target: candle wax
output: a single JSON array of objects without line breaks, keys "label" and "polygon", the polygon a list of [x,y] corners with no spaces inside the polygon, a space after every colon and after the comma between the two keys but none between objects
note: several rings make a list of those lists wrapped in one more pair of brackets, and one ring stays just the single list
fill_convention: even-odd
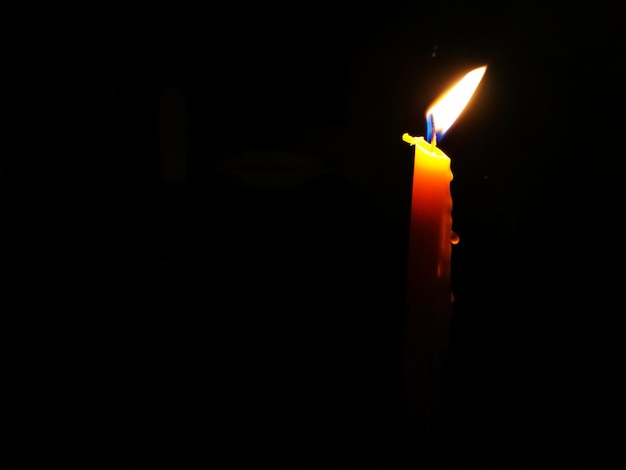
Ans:
[{"label": "candle wax", "polygon": [[[407,316],[406,329],[407,393],[418,400],[411,399],[414,413],[429,415],[434,412],[438,400],[439,366],[447,346],[449,326],[452,313],[450,270],[452,238],[452,201],[450,186],[453,177],[450,166],[450,158],[438,148],[421,137],[410,138],[415,149],[407,280]],[[420,406],[427,407],[420,410]]]}]

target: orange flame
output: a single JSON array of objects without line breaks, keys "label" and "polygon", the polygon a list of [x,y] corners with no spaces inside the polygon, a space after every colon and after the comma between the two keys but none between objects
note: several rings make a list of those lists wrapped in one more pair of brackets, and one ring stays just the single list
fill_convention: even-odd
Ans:
[{"label": "orange flame", "polygon": [[426,117],[431,117],[434,122],[434,131],[437,138],[441,138],[445,133],[453,124],[464,109],[470,100],[486,72],[487,66],[481,66],[469,72],[434,103],[430,107],[426,113]]}]

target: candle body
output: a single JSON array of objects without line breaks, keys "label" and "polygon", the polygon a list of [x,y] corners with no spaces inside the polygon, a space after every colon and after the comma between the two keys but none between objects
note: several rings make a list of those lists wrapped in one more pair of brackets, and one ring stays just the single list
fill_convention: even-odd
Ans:
[{"label": "candle body", "polygon": [[450,186],[453,177],[450,166],[450,159],[437,147],[419,137],[414,139],[415,151],[412,191],[410,234],[408,253],[407,292],[407,308],[405,354],[406,391],[411,415],[421,421],[433,419],[438,413],[440,370],[447,347],[452,308],[450,277],[452,229],[452,201]]}]

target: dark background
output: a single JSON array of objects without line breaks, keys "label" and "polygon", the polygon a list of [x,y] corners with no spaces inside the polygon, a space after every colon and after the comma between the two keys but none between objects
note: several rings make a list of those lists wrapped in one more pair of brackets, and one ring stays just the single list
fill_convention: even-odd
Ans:
[{"label": "dark background", "polygon": [[[538,2],[504,6],[494,2],[396,3],[349,8],[323,2],[262,5],[228,2],[172,8],[156,3],[148,9],[79,8],[71,11],[18,9],[2,17],[1,159],[4,379],[6,414],[4,438],[21,463],[131,464],[165,462],[188,468],[219,462],[218,469],[265,463],[287,468],[351,467],[400,468],[402,460],[434,468],[536,468],[545,463],[589,462],[599,466],[623,447],[624,219],[620,140],[623,97],[618,7],[606,6],[557,8]],[[400,138],[403,133],[424,134],[424,110],[450,84],[468,70],[485,63],[489,69],[469,107],[439,145],[452,159],[453,227],[462,240],[453,250],[454,316],[443,393],[443,418],[430,442],[405,443],[400,402],[402,330],[412,151]],[[227,177],[220,169],[243,151],[283,151],[315,158],[325,171],[301,185],[266,191]],[[172,189],[161,181],[158,158],[158,92],[172,83],[184,94],[188,108],[188,181],[184,188]]]}]

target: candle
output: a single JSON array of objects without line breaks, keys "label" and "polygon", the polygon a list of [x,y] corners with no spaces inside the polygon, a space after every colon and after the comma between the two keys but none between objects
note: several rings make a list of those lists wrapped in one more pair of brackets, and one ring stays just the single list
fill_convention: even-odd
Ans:
[{"label": "candle", "polygon": [[415,146],[407,275],[407,313],[405,329],[405,393],[411,425],[427,425],[436,419],[439,406],[439,390],[441,369],[446,353],[453,301],[450,282],[451,245],[458,242],[458,238],[452,230],[452,201],[450,186],[453,176],[450,165],[450,158],[435,144],[451,126],[467,104],[481,80],[486,70],[484,66],[471,71],[429,108],[426,114],[427,128],[426,138],[403,134],[403,140]]}]

